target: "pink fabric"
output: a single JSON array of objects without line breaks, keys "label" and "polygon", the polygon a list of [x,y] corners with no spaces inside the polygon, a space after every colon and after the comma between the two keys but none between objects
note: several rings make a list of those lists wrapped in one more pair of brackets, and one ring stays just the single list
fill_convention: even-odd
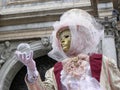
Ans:
[{"label": "pink fabric", "polygon": [[63,64],[63,70],[66,74],[72,76],[70,77],[78,78],[82,77],[84,73],[86,73],[87,70],[86,69],[88,68],[89,62],[88,63],[89,56],[87,55],[82,54],[84,55],[82,55],[81,53],[79,58],[79,56],[72,58],[67,59]]},{"label": "pink fabric", "polygon": [[55,64],[54,67],[54,72],[56,80],[58,86],[58,90],[63,90],[61,88],[60,75],[61,70],[63,69],[62,62],[59,62]]},{"label": "pink fabric", "polygon": [[27,78],[28,78],[28,75],[25,76],[25,81],[27,85],[28,89],[29,90],[45,90],[43,86],[41,85],[41,81],[40,76],[38,76],[36,81],[32,83],[29,82]]},{"label": "pink fabric", "polygon": [[[96,78],[99,82],[100,81],[100,77],[102,62],[102,54],[92,54],[90,57],[90,65],[91,69],[92,77]],[[58,90],[61,90],[61,86],[60,77],[60,73],[63,68],[62,64],[63,63],[59,62],[55,64],[54,67],[54,72],[56,80],[58,86]]]},{"label": "pink fabric", "polygon": [[96,78],[99,82],[100,80],[100,76],[102,63],[102,54],[94,54],[90,56],[90,65],[91,69],[92,77]]}]

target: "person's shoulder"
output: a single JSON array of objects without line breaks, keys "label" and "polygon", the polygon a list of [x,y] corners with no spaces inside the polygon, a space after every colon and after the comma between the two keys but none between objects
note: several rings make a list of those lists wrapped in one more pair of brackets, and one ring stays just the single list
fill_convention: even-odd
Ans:
[{"label": "person's shoulder", "polygon": [[103,63],[108,63],[109,66],[113,67],[117,67],[117,60],[114,59],[106,56],[104,54],[103,56]]},{"label": "person's shoulder", "polygon": [[45,76],[47,76],[52,75],[54,68],[53,66],[52,68],[48,69],[45,74]]},{"label": "person's shoulder", "polygon": [[116,62],[116,60],[114,60],[114,59],[109,57],[105,55],[102,55],[103,59],[103,60],[107,60],[111,62]]},{"label": "person's shoulder", "polygon": [[93,60],[102,60],[103,55],[99,53],[93,53],[90,55],[90,59]]},{"label": "person's shoulder", "polygon": [[62,62],[56,62],[54,66],[55,67],[61,66],[62,64]]}]

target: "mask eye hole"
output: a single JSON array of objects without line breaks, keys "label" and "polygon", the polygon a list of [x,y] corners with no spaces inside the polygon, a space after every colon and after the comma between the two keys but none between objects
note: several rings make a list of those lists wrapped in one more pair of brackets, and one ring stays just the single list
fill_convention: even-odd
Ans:
[{"label": "mask eye hole", "polygon": [[66,35],[65,38],[68,38],[69,36],[70,35]]}]

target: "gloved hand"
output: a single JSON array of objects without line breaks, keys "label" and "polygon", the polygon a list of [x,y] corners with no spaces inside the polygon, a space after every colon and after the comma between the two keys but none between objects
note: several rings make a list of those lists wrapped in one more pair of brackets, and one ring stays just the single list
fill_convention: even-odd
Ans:
[{"label": "gloved hand", "polygon": [[38,71],[37,70],[35,61],[33,59],[33,52],[31,49],[29,53],[23,52],[21,52],[18,50],[17,49],[15,53],[19,61],[21,61],[27,68],[27,72],[28,78],[27,78],[29,82],[33,82],[37,79],[38,75]]}]

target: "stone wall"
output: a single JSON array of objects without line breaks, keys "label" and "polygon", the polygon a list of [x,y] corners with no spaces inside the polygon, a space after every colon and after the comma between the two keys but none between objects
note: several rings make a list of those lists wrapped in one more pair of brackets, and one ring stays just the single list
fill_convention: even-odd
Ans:
[{"label": "stone wall", "polygon": [[[5,54],[2,55],[4,55],[4,59],[2,56],[1,61],[2,61],[3,59],[4,63],[1,63],[0,74],[0,90],[9,90],[12,82],[15,76],[23,66],[23,64],[17,60],[16,56],[15,55],[13,50],[12,53],[10,53],[7,51],[5,56]],[[27,41],[10,42],[11,47],[10,47],[6,50],[10,50],[10,48],[14,47],[13,48],[15,51],[16,49],[16,47],[19,43],[24,42],[29,43],[31,47],[31,48],[34,52],[34,59],[42,56],[47,55],[47,54],[51,49],[51,45],[50,41],[48,37],[43,37],[45,38],[41,38],[41,40],[30,40],[29,42]],[[12,56],[7,58],[6,55],[8,54],[9,54],[11,55]],[[12,45],[16,44],[15,45],[15,46]],[[6,49],[6,48],[4,49],[5,51]]]},{"label": "stone wall", "polygon": [[[60,16],[67,10],[74,8],[79,8],[83,9],[87,11],[94,16],[97,16],[96,10],[96,6],[94,6],[93,2],[91,4],[90,0],[0,0],[0,45],[0,90],[9,90],[12,83],[16,75],[20,70],[23,66],[23,64],[18,61],[15,56],[14,53],[18,44],[23,43],[21,42],[29,43],[31,47],[34,52],[34,59],[38,58],[39,57],[40,58],[48,53],[51,49],[51,42],[49,38],[50,35],[53,30],[53,28],[52,26],[55,21],[59,20]],[[91,1],[95,1],[96,0],[91,0]],[[101,46],[100,44],[100,48],[101,50]],[[70,1],[69,3],[67,2]]]}]

